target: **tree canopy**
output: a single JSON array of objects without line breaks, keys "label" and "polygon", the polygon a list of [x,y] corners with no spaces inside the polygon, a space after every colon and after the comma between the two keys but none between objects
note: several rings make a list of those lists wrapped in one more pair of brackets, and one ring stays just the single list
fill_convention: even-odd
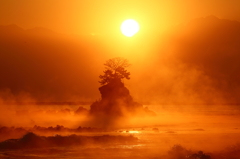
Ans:
[{"label": "tree canopy", "polygon": [[103,85],[110,83],[113,79],[119,79],[121,80],[125,78],[129,80],[130,78],[130,72],[129,72],[125,69],[130,66],[128,60],[120,57],[116,57],[108,60],[104,63],[105,67],[105,70],[103,72],[104,74],[99,76],[100,80],[99,82],[102,86]]}]

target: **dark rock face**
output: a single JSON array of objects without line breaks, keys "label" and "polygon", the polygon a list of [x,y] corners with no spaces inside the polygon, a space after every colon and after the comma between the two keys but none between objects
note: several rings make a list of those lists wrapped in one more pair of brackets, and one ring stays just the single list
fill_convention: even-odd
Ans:
[{"label": "dark rock face", "polygon": [[130,94],[129,90],[123,84],[120,79],[114,79],[109,83],[99,88],[99,90],[101,94],[102,99],[93,103],[90,108],[90,115],[94,116],[97,120],[100,120],[106,124],[114,123],[114,121],[122,117],[132,116],[137,114],[146,115],[155,115],[155,113],[151,111],[146,108],[143,108],[143,105],[139,103],[133,101],[133,99]]},{"label": "dark rock face", "polygon": [[130,93],[129,91],[120,80],[121,79],[116,79],[110,83],[99,88],[99,90],[101,94],[102,100],[114,100],[118,98],[128,98],[128,100],[132,100],[132,96],[131,98]]}]

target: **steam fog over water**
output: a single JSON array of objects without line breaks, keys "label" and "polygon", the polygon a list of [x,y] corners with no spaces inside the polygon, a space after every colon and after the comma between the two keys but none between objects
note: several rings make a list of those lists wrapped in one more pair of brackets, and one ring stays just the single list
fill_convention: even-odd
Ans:
[{"label": "steam fog over water", "polygon": [[[133,118],[126,122],[118,128],[105,130],[75,132],[73,131],[67,131],[67,128],[75,129],[81,126],[84,128],[83,122],[84,118],[74,113],[79,106],[89,109],[89,105],[60,105],[56,107],[56,105],[43,105],[44,111],[28,105],[8,105],[9,108],[14,107],[15,112],[5,112],[11,114],[11,118],[5,119],[1,115],[1,126],[12,127],[13,125],[16,129],[20,127],[32,131],[37,135],[42,136],[57,136],[55,134],[67,136],[73,134],[84,136],[100,136],[100,138],[105,135],[116,136],[132,136],[137,138],[137,141],[112,142],[108,143],[109,139],[105,141],[105,144],[101,143],[81,145],[76,144],[59,147],[47,147],[35,149],[9,150],[0,150],[0,158],[64,158],[68,159],[73,158],[104,158],[131,158],[135,157],[142,158],[160,158],[170,159],[174,158],[175,153],[179,155],[183,152],[174,152],[177,146],[186,150],[189,154],[201,151],[207,154],[211,154],[212,158],[217,156],[221,159],[225,159],[224,155],[231,156],[238,155],[235,151],[239,151],[240,135],[240,121],[238,120],[240,113],[239,105],[144,105],[158,114],[154,117],[139,117]],[[57,129],[53,131],[38,131],[32,128],[36,125],[44,127],[54,127],[59,124],[65,127]],[[14,135],[3,138],[5,136],[1,134],[1,141],[12,138],[21,138],[25,133],[20,133],[16,131]],[[54,111],[49,108],[58,108]],[[92,125],[92,127],[97,127],[97,125]],[[41,118],[42,114],[45,117]],[[0,132],[3,133],[3,128]]]}]

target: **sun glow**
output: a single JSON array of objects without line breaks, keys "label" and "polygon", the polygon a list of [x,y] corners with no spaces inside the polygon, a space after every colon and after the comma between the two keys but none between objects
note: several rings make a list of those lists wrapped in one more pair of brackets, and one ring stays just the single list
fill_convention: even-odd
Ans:
[{"label": "sun glow", "polygon": [[140,28],[138,23],[134,20],[133,19],[130,19],[126,20],[122,23],[120,28],[122,33],[126,36],[128,37],[132,37],[134,35],[138,32]]}]

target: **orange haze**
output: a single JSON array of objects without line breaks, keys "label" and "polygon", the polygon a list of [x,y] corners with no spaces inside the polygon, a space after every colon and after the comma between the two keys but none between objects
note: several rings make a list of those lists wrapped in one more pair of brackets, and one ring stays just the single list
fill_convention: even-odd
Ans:
[{"label": "orange haze", "polygon": [[[107,59],[115,57],[123,57],[128,59],[132,65],[129,69],[131,73],[131,81],[124,81],[136,100],[145,103],[201,103],[238,103],[239,89],[240,89],[238,71],[240,67],[238,63],[239,53],[240,12],[239,10],[240,2],[235,0],[225,2],[213,1],[200,1],[196,2],[190,1],[133,1],[111,1],[107,0],[97,1],[70,1],[60,0],[38,1],[22,0],[21,2],[16,0],[0,1],[0,72],[1,76],[0,83],[0,90],[1,98],[8,100],[22,96],[28,96],[38,101],[93,101],[99,98],[98,84],[98,77],[104,69],[103,64]],[[119,28],[122,21],[129,18],[137,20],[140,25],[140,32],[131,38],[126,37],[122,35]]]}]

